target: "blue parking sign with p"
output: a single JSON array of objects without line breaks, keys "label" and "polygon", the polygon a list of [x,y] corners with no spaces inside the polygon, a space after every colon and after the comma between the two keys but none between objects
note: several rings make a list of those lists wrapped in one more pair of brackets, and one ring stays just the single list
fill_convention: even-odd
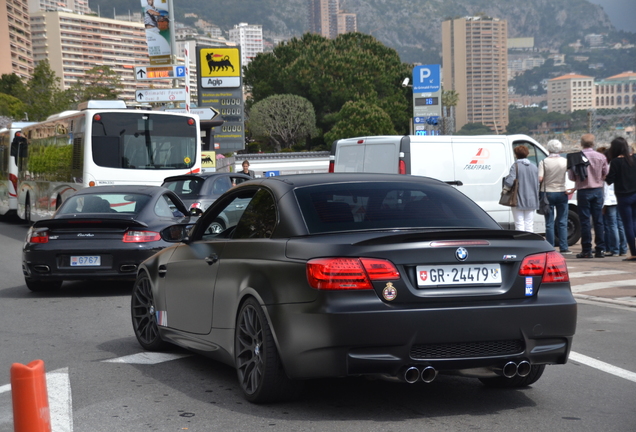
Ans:
[{"label": "blue parking sign with p", "polygon": [[413,72],[413,84],[412,88],[414,93],[430,93],[440,91],[440,77],[441,65],[423,65],[414,67]]},{"label": "blue parking sign with p", "polygon": [[267,171],[263,174],[265,174],[265,177],[269,177],[278,176],[280,175],[280,172],[278,171]]}]

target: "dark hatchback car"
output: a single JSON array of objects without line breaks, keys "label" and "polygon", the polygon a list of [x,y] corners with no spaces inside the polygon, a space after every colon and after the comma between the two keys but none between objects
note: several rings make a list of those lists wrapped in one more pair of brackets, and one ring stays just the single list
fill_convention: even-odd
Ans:
[{"label": "dark hatchback car", "polygon": [[[141,265],[133,290],[131,309],[134,333],[145,350],[160,350],[169,342],[209,356],[235,367],[244,396],[252,402],[266,402],[292,397],[305,379],[367,375],[410,382],[430,382],[440,373],[477,377],[486,385],[496,387],[525,387],[539,380],[547,364],[566,364],[576,326],[577,305],[572,295],[565,259],[541,237],[532,233],[503,230],[480,207],[451,186],[433,179],[411,176],[354,173],[285,176],[256,180],[233,188],[210,207],[191,230],[184,224],[163,231],[164,237],[182,242],[157,254]],[[217,218],[240,200],[247,202],[237,224],[217,234],[210,227]]]},{"label": "dark hatchback car", "polygon": [[187,210],[176,194],[164,188],[156,186],[99,186],[80,190],[64,202],[51,219],[36,221],[28,231],[23,250],[23,272],[27,287],[33,291],[59,288],[65,280],[107,279],[135,280],[138,267],[142,261],[171,244],[161,239],[160,231],[176,223],[186,223],[190,220]]},{"label": "dark hatchback car", "polygon": [[162,186],[175,192],[184,203],[189,210],[197,214],[201,214],[217,199],[224,193],[231,188],[241,183],[253,179],[247,175],[236,173],[213,173],[211,174],[192,174],[168,177],[164,181]]}]

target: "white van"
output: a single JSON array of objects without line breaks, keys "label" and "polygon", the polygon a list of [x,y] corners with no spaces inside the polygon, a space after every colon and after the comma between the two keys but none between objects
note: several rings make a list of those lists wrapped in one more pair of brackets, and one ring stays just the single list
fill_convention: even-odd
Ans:
[{"label": "white van", "polygon": [[[329,172],[360,172],[397,173],[432,177],[451,184],[477,203],[493,217],[505,229],[515,229],[511,209],[498,203],[504,178],[508,173],[514,159],[513,148],[519,145],[525,145],[529,151],[528,159],[536,165],[549,154],[538,142],[525,135],[490,135],[488,136],[372,136],[337,140],[332,144]],[[575,201],[570,200],[568,220],[568,242],[571,246],[580,239],[580,224]],[[543,216],[535,214],[535,233],[545,233],[545,225]]]}]

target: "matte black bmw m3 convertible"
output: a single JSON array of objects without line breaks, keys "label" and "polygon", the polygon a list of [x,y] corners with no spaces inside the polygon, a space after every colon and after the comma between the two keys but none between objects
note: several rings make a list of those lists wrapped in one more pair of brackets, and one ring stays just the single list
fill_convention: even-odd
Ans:
[{"label": "matte black bmw m3 convertible", "polygon": [[[156,351],[173,343],[234,366],[245,398],[253,402],[268,402],[292,396],[306,379],[368,375],[410,382],[431,382],[439,374],[455,374],[477,378],[492,387],[521,387],[536,383],[548,364],[566,364],[576,326],[577,304],[572,296],[566,262],[539,234],[503,230],[479,207],[455,188],[436,180],[420,177],[352,173],[285,176],[250,181],[233,188],[216,201],[189,230],[186,224],[176,224],[162,231],[163,239],[178,243],[152,256],[140,266],[132,297],[131,309],[134,332],[143,348]],[[233,212],[237,223],[221,232],[210,228],[214,221]]]}]

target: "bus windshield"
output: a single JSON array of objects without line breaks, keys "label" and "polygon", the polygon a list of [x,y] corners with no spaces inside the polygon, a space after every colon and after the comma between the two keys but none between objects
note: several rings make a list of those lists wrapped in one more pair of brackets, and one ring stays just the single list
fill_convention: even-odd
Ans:
[{"label": "bus windshield", "polygon": [[197,141],[197,128],[187,124],[187,118],[179,116],[171,116],[159,115],[146,111],[136,113],[102,112],[93,116],[92,121],[92,134],[91,138],[93,161],[97,166],[114,168],[159,170],[164,169],[188,169],[193,167],[196,161]]}]

